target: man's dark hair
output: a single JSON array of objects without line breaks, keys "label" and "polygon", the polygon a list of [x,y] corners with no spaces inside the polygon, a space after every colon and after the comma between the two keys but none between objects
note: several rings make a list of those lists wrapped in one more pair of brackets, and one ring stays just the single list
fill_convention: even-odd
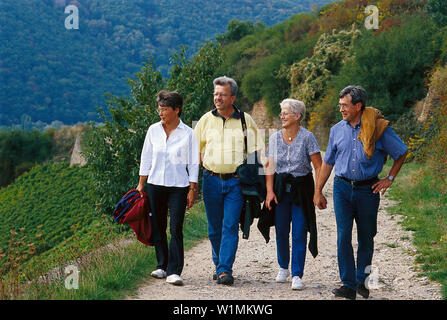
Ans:
[{"label": "man's dark hair", "polygon": [[351,86],[348,86],[342,90],[341,91],[338,98],[342,98],[348,94],[351,96],[351,101],[353,105],[354,105],[359,102],[363,103],[362,104],[361,110],[364,110],[365,106],[366,106],[367,94],[366,90],[363,87],[350,85]]},{"label": "man's dark hair", "polygon": [[156,102],[162,107],[170,107],[175,110],[177,108],[179,108],[179,113],[178,115],[180,116],[182,112],[183,100],[182,96],[179,93],[166,91],[163,90],[163,91],[158,92]]}]

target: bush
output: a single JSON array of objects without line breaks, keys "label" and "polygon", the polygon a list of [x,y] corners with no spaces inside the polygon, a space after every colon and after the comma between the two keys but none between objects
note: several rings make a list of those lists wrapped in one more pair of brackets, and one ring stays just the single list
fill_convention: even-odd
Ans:
[{"label": "bush", "polygon": [[433,110],[432,114],[425,123],[424,128],[423,136],[426,140],[425,147],[423,151],[427,156],[428,162],[435,172],[437,172],[437,176],[443,181],[444,187],[444,192],[447,192],[447,121],[447,89],[446,85],[447,81],[447,65],[442,68],[439,68],[433,75],[431,82],[431,88],[437,96],[439,101],[437,106],[432,106]]},{"label": "bush", "polygon": [[0,130],[0,187],[3,187],[11,183],[16,178],[30,169],[33,165],[49,159],[53,154],[53,143],[51,135],[47,133],[42,133],[36,130],[28,131],[18,130]]},{"label": "bush", "polygon": [[429,0],[426,9],[428,14],[430,15],[434,22],[440,26],[444,26],[447,25],[447,2],[444,0]]},{"label": "bush", "polygon": [[207,42],[199,50],[192,60],[186,60],[186,48],[182,47],[178,53],[173,55],[171,60],[174,64],[169,81],[166,83],[159,71],[155,71],[154,64],[150,60],[137,75],[137,80],[128,82],[131,88],[131,96],[127,98],[109,96],[107,109],[103,108],[97,109],[104,122],[102,126],[92,126],[88,136],[88,147],[85,154],[92,171],[92,175],[95,190],[101,203],[100,210],[105,213],[110,213],[116,203],[128,190],[137,186],[139,179],[139,168],[141,152],[148,127],[154,123],[160,121],[157,111],[158,106],[156,100],[157,93],[162,89],[175,90],[183,96],[184,109],[181,117],[184,123],[191,126],[193,120],[198,120],[200,116],[212,106],[213,79],[215,75],[215,71],[221,62],[221,54],[220,46],[214,42]]},{"label": "bush", "polygon": [[353,60],[342,68],[338,77],[334,82],[337,91],[350,84],[362,85],[368,93],[368,104],[380,109],[389,120],[395,121],[412,107],[415,102],[423,98],[425,94],[424,85],[425,72],[434,64],[436,58],[439,54],[439,35],[433,22],[423,18],[418,17],[412,19],[403,25],[392,29],[388,32],[383,32],[377,35],[371,32],[364,32],[354,46],[355,55]]},{"label": "bush", "polygon": [[360,31],[353,28],[347,32],[343,30],[339,32],[326,33],[320,36],[314,48],[314,53],[312,57],[305,58],[300,61],[293,64],[290,69],[291,95],[292,97],[303,101],[310,112],[314,111],[313,107],[322,97],[332,76],[337,74],[342,65],[348,61],[353,53],[352,50],[354,41],[359,35]]},{"label": "bush", "polygon": [[155,70],[150,60],[137,75],[137,80],[128,80],[131,88],[131,97],[127,99],[121,97],[109,96],[107,101],[108,105],[107,109],[103,108],[98,108],[99,117],[105,122],[99,126],[91,125],[88,136],[88,146],[84,153],[91,168],[94,189],[99,197],[98,201],[102,204],[100,208],[103,213],[110,213],[119,199],[130,189],[137,186],[139,178],[139,166],[141,151],[148,126],[159,119],[157,112],[156,94],[166,86],[160,72]]}]

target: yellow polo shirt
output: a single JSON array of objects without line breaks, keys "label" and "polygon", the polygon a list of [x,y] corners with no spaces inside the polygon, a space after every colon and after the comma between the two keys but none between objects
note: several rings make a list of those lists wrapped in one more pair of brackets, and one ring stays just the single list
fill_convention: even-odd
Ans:
[{"label": "yellow polo shirt", "polygon": [[[203,166],[208,170],[218,173],[233,173],[239,165],[243,163],[244,157],[244,137],[239,112],[235,107],[235,111],[226,121],[215,109],[204,114],[197,123],[194,129],[198,142]],[[255,122],[249,114],[244,113],[247,127],[247,139],[248,153],[265,150],[264,137],[259,131]]]}]

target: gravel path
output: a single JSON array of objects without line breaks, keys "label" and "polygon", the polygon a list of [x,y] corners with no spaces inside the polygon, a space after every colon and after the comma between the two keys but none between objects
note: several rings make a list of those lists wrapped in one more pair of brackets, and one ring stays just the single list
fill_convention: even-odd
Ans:
[{"label": "gravel path", "polygon": [[[330,292],[341,284],[339,277],[336,250],[336,229],[332,198],[332,185],[333,177],[331,177],[325,187],[324,192],[328,200],[328,208],[324,210],[317,210],[318,245],[319,255],[314,259],[307,250],[303,282],[305,287],[300,291],[291,290],[291,281],[290,276],[287,283],[276,283],[275,279],[278,269],[274,228],[270,230],[271,241],[266,244],[264,239],[256,227],[257,219],[252,226],[249,239],[245,241],[240,233],[239,245],[233,271],[235,281],[233,286],[218,285],[212,279],[214,268],[211,258],[211,247],[208,238],[185,253],[185,264],[183,272],[184,286],[172,286],[161,280],[151,278],[138,290],[136,295],[128,298],[148,300],[155,299],[186,300],[199,300],[203,299],[220,300],[323,300],[339,299]],[[378,232],[375,238],[375,250],[373,260],[373,275],[377,275],[377,281],[369,283],[372,288],[369,299],[378,300],[433,300],[442,299],[439,284],[418,275],[414,262],[416,250],[412,244],[412,233],[403,230],[400,224],[401,216],[387,214],[385,208],[394,204],[384,196],[381,200],[378,218]],[[353,237],[354,250],[356,250],[356,231],[354,226]]]}]

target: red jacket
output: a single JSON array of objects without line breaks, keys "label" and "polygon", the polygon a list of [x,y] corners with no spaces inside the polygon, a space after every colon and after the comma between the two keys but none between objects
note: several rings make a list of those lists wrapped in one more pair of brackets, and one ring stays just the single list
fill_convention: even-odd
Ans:
[{"label": "red jacket", "polygon": [[151,238],[151,223],[149,199],[147,193],[143,193],[142,197],[136,189],[131,189],[124,195],[118,203],[113,214],[115,221],[120,224],[128,223],[134,231],[138,240],[146,245],[153,246],[154,244]]}]

